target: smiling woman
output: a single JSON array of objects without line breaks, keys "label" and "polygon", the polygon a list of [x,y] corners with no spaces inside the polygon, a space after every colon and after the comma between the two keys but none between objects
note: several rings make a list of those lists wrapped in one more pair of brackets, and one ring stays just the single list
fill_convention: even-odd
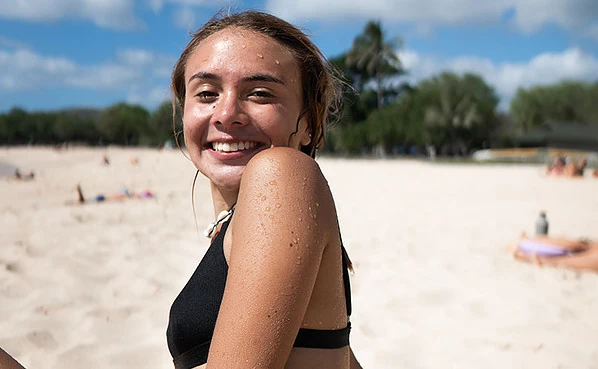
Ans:
[{"label": "smiling woman", "polygon": [[324,144],[324,126],[340,112],[340,82],[331,66],[305,34],[290,24],[269,14],[250,11],[215,17],[198,31],[184,50],[173,72],[172,89],[183,114],[185,141],[191,159],[198,171],[209,179],[216,219],[207,235],[213,238],[210,247],[189,281],[172,305],[167,333],[168,345],[177,368],[207,367],[212,368],[359,368],[349,345],[351,298],[348,270],[352,265],[342,244],[334,202],[326,181],[314,159],[316,150]]}]

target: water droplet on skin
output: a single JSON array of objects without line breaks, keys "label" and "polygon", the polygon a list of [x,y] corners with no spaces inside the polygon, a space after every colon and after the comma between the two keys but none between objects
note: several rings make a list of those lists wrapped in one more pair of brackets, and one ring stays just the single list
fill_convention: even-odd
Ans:
[{"label": "water droplet on skin", "polygon": [[278,202],[276,205],[276,208],[280,208],[281,206],[280,202],[279,204]]},{"label": "water droplet on skin", "polygon": [[299,222],[302,222],[302,218],[299,218]]},{"label": "water droplet on skin", "polygon": [[316,202],[316,206],[319,207],[319,203]]},{"label": "water droplet on skin", "polygon": [[269,219],[274,219],[274,217],[275,216],[271,215],[270,214]]},{"label": "water droplet on skin", "polygon": [[298,244],[299,240],[299,238],[294,238],[293,241],[294,244]]},{"label": "water droplet on skin", "polygon": [[263,59],[263,55],[258,53],[257,54],[258,57]]},{"label": "water droplet on skin", "polygon": [[268,183],[271,185],[275,186],[276,185],[276,181],[274,180],[272,180]]},{"label": "water droplet on skin", "polygon": [[262,196],[261,200],[264,201],[268,198],[266,196]]},{"label": "water droplet on skin", "polygon": [[246,45],[242,44],[241,46],[244,50],[246,47]]},{"label": "water droplet on skin", "polygon": [[269,212],[271,210],[269,206],[268,205],[265,209],[266,212]]},{"label": "water droplet on skin", "polygon": [[263,194],[262,193],[258,193],[257,196],[258,198],[262,197]]},{"label": "water droplet on skin", "polygon": [[277,65],[280,64],[279,60],[275,59],[275,62]]}]

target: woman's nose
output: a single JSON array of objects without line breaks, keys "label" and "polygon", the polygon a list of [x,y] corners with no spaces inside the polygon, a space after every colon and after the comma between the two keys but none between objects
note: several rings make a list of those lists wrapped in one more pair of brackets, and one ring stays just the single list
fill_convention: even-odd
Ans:
[{"label": "woman's nose", "polygon": [[235,124],[240,124],[245,125],[247,122],[247,116],[243,108],[243,105],[241,100],[235,92],[227,92],[222,94],[213,107],[213,112],[212,119],[215,125],[219,124],[227,128]]}]

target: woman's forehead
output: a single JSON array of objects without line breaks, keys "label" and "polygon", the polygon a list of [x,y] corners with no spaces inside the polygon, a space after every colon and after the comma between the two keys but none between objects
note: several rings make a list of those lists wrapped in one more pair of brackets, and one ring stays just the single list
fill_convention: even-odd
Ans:
[{"label": "woman's forehead", "polygon": [[186,75],[196,73],[196,69],[206,68],[220,70],[235,70],[241,72],[245,69],[262,69],[277,73],[281,73],[289,77],[289,73],[296,77],[293,72],[298,73],[298,67],[294,56],[288,48],[270,37],[251,30],[230,27],[217,32],[209,36],[198,45],[190,56],[187,66]]}]

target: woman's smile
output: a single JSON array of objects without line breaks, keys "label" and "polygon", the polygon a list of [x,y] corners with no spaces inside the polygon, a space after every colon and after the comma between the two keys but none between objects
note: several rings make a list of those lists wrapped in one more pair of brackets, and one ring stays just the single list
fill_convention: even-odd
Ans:
[{"label": "woman's smile", "polygon": [[239,186],[244,167],[257,153],[270,147],[292,147],[298,149],[307,136],[306,123],[299,120],[303,106],[300,74],[293,53],[270,38],[251,31],[238,29],[225,29],[210,36],[200,44],[190,56],[186,67],[185,78],[187,87],[183,115],[185,140],[190,157],[197,168],[217,187],[232,189]]}]

